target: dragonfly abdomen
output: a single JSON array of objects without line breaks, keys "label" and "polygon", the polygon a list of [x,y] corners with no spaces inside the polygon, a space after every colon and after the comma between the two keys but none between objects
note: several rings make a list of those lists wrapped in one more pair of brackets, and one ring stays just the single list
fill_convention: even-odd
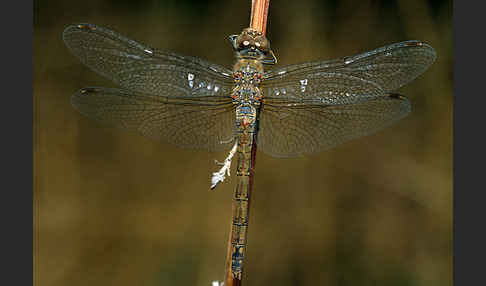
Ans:
[{"label": "dragonfly abdomen", "polygon": [[232,261],[231,266],[232,273],[235,278],[241,279],[245,257],[247,238],[247,232],[249,216],[249,202],[251,190],[251,185],[253,180],[254,152],[256,147],[255,143],[258,127],[257,115],[259,106],[241,104],[236,107],[236,124],[238,145],[237,148],[237,155],[238,159],[236,177],[237,175],[237,182],[233,200],[233,213],[231,239],[232,246],[231,253],[231,257]]}]

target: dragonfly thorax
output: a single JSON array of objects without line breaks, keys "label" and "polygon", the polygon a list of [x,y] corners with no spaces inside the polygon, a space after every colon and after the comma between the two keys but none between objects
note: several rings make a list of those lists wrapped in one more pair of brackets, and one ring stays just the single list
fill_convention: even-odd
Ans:
[{"label": "dragonfly thorax", "polygon": [[259,105],[261,100],[261,94],[260,90],[256,87],[252,87],[238,86],[240,87],[236,87],[233,91],[232,97],[233,99],[233,103],[239,105],[243,104],[248,105]]},{"label": "dragonfly thorax", "polygon": [[262,80],[263,74],[263,68],[261,63],[257,60],[239,59],[235,65],[233,75],[234,81],[235,83],[232,94],[233,104],[260,104],[262,94],[258,86]]}]

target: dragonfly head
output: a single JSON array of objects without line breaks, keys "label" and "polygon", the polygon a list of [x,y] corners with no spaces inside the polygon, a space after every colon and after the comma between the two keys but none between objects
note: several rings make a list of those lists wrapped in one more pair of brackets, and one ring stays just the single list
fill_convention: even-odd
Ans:
[{"label": "dragonfly head", "polygon": [[278,61],[270,48],[270,43],[266,37],[260,32],[250,28],[246,28],[238,35],[231,35],[229,38],[232,44],[233,48],[236,52],[238,57],[256,59],[262,61],[263,64],[274,64]]}]

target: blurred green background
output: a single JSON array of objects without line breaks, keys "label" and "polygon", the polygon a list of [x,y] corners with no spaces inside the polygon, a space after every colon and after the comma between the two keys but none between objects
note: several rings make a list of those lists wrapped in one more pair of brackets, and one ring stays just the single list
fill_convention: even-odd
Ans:
[{"label": "blurred green background", "polygon": [[[190,151],[152,141],[135,134],[105,127],[79,114],[70,104],[70,95],[84,86],[115,86],[81,64],[65,47],[60,36],[64,27],[74,22],[87,22],[109,27],[131,38],[151,46],[200,57],[231,68],[233,57],[227,36],[239,32],[249,24],[250,1],[144,1],[86,0],[80,1],[34,0],[34,91],[35,273],[36,285],[210,285],[211,280],[222,280],[231,213],[231,199],[235,181],[234,174],[214,191],[209,191],[209,175],[216,170],[213,159],[221,160],[228,154]],[[423,40],[436,48],[438,59],[425,74],[398,92],[409,96],[413,105],[412,113],[402,121],[375,135],[352,141],[329,151],[299,159],[277,159],[258,152],[249,231],[245,285],[452,285],[452,83],[453,61],[452,1],[433,0],[371,1],[271,1],[267,34],[281,66],[297,62],[348,56],[395,42],[413,39]]]}]

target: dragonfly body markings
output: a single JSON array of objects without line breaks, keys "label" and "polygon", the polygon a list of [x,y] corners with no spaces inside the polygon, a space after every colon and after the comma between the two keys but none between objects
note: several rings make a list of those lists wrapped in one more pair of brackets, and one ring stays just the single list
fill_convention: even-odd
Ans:
[{"label": "dragonfly body markings", "polygon": [[67,27],[63,33],[64,41],[74,55],[94,71],[116,83],[121,88],[87,87],[73,94],[71,101],[74,107],[88,117],[182,147],[218,151],[232,149],[221,170],[213,175],[211,189],[224,179],[224,173],[229,173],[232,155],[237,154],[237,183],[233,200],[233,215],[231,237],[231,270],[234,278],[241,279],[246,251],[250,193],[253,181],[256,147],[275,157],[294,157],[319,152],[359,137],[371,134],[406,116],[411,110],[410,100],[394,91],[419,76],[432,64],[436,57],[434,49],[421,41],[409,41],[393,44],[357,55],[334,60],[303,63],[266,71],[262,66],[278,62],[263,33],[248,28],[230,38],[237,59],[232,71],[201,59],[156,49],[127,38],[111,30],[91,24],[76,24]]},{"label": "dragonfly body markings", "polygon": [[230,37],[237,59],[233,69],[234,86],[231,99],[236,106],[236,118],[235,125],[237,146],[237,181],[233,201],[233,215],[231,233],[231,271],[234,278],[241,280],[246,252],[246,243],[249,214],[249,203],[254,171],[254,159],[256,148],[258,129],[258,117],[263,96],[259,86],[264,74],[263,64],[271,64],[275,62],[275,57],[271,51],[268,40],[259,32],[248,28],[243,30],[241,34]]}]

